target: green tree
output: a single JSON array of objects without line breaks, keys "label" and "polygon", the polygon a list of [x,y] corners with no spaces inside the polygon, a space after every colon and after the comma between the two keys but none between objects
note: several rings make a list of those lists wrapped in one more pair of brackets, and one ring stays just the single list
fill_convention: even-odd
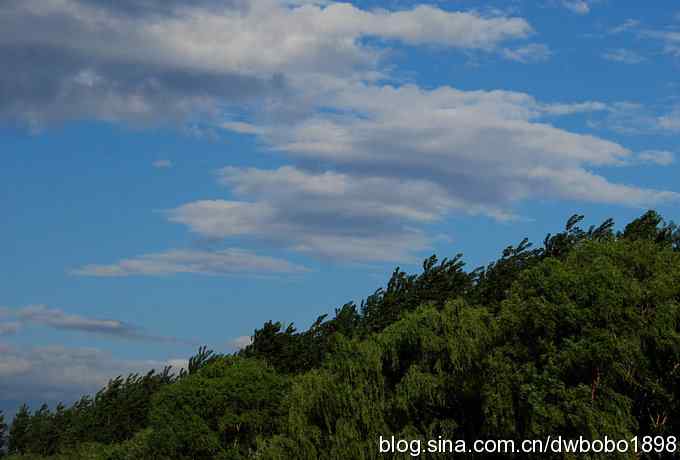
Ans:
[{"label": "green tree", "polygon": [[16,413],[10,428],[10,436],[8,446],[9,454],[19,454],[26,453],[31,441],[29,437],[29,434],[31,418],[28,406],[24,403]]},{"label": "green tree", "polygon": [[220,357],[196,372],[164,388],[154,397],[151,418],[150,444],[154,453],[162,458],[205,460],[212,459],[231,459],[244,458],[255,449],[257,437],[271,436],[276,430],[285,410],[282,402],[288,386],[287,379],[261,361],[236,357]]},{"label": "green tree", "polygon": [[8,435],[7,431],[8,427],[5,422],[4,417],[4,415],[2,411],[0,411],[0,457],[4,456],[5,450],[6,439]]},{"label": "green tree", "polygon": [[[521,270],[507,272],[511,280],[501,302],[489,308],[460,300],[449,303],[444,309],[424,305],[365,340],[344,340],[322,367],[296,378],[288,398],[289,416],[285,432],[261,443],[262,458],[378,458],[376,443],[379,435],[425,440],[441,436],[470,439],[502,438],[520,440],[550,436],[626,439],[635,435],[674,435],[680,428],[673,414],[680,413],[680,254],[655,232],[643,232],[644,237],[611,234],[609,224],[603,232],[588,231],[551,257],[541,253]],[[553,458],[574,458],[556,453]]]},{"label": "green tree", "polygon": [[[68,408],[59,405],[53,413],[45,406],[31,415],[25,406],[17,413],[10,430],[10,450],[25,460],[48,454],[53,460],[268,459],[379,459],[377,441],[380,435],[423,440],[435,438],[476,439],[501,438],[519,440],[551,436],[624,439],[636,435],[677,435],[680,431],[680,275],[680,230],[651,210],[616,233],[610,219],[599,225],[581,229],[582,215],[573,215],[561,232],[547,236],[539,248],[525,240],[506,249],[498,260],[481,269],[465,272],[460,256],[440,262],[434,256],[425,260],[421,274],[411,275],[395,269],[386,287],[375,292],[358,307],[350,302],[337,309],[332,319],[323,314],[304,332],[271,320],[255,331],[252,344],[234,356],[219,355],[202,346],[177,378],[168,371],[115,378],[92,398],[86,396]],[[558,459],[578,458],[565,453],[541,456]],[[621,453],[588,458],[632,458]],[[641,458],[674,458],[661,455]]]}]

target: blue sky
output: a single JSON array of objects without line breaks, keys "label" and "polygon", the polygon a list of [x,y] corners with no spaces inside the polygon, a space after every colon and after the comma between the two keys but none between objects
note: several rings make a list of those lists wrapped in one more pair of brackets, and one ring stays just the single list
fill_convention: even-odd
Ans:
[{"label": "blue sky", "polygon": [[680,129],[680,8],[673,1],[553,0],[486,2],[462,1],[417,2],[393,0],[346,3],[297,0],[202,0],[189,7],[178,1],[9,0],[0,5],[0,212],[0,408],[11,413],[19,402],[70,401],[119,373],[181,363],[202,343],[220,351],[234,351],[267,319],[292,322],[301,327],[350,300],[359,301],[382,284],[396,265],[415,272],[423,258],[433,253],[443,257],[463,252],[470,268],[490,262],[502,248],[527,236],[537,243],[577,211],[596,224],[611,216],[621,225],[652,207],[678,221]]}]

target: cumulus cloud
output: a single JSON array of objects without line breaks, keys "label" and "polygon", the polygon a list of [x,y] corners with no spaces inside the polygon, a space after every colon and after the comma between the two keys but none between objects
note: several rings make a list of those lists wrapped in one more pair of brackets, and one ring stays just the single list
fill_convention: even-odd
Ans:
[{"label": "cumulus cloud", "polygon": [[[526,20],[508,15],[449,11],[425,4],[402,10],[366,10],[352,4],[310,0],[202,0],[197,3],[152,0],[113,2],[101,0],[6,0],[0,16],[0,47],[12,72],[0,72],[0,115],[37,125],[55,120],[87,118],[117,121],[207,120],[212,128],[253,136],[263,145],[291,161],[293,165],[272,170],[226,168],[218,173],[218,180],[232,192],[228,199],[205,199],[184,204],[168,211],[167,218],[209,238],[254,239],[313,256],[356,261],[400,261],[430,246],[427,227],[453,213],[483,214],[499,219],[514,219],[513,204],[532,198],[575,199],[611,204],[646,206],[678,198],[676,193],[613,183],[597,173],[599,166],[629,166],[636,154],[617,142],[558,128],[557,116],[601,112],[612,118],[617,104],[592,101],[544,103],[525,93],[506,91],[463,91],[447,86],[427,90],[414,85],[391,85],[385,52],[393,42],[496,53],[523,63],[548,58],[551,51],[543,44],[516,44],[509,41],[529,38],[533,30]],[[125,259],[112,264],[82,266],[74,274],[94,276],[168,275],[182,272],[215,275],[304,272],[304,268],[292,263],[235,249],[220,251],[173,250]],[[565,0],[558,2],[578,13],[587,13],[592,2]],[[653,123],[673,129],[673,118],[656,118]]]},{"label": "cumulus cloud", "polygon": [[181,273],[189,273],[207,275],[239,275],[301,273],[307,271],[305,267],[280,259],[259,255],[240,249],[231,248],[217,251],[171,250],[160,253],[146,254],[135,258],[122,260],[114,264],[106,265],[86,265],[72,271],[74,275],[105,277],[143,276],[163,276]]},{"label": "cumulus cloud", "polygon": [[0,336],[5,330],[5,333],[15,333],[22,327],[26,325],[41,325],[55,329],[76,331],[104,335],[125,339],[142,340],[166,342],[181,342],[181,339],[151,335],[145,332],[140,328],[131,324],[116,320],[92,318],[66,313],[61,310],[52,308],[42,305],[33,305],[19,308],[0,307]]},{"label": "cumulus cloud", "polygon": [[187,225],[194,233],[213,238],[252,238],[277,243],[286,248],[322,257],[364,261],[371,260],[398,261],[426,248],[431,243],[425,231],[427,225],[454,213],[482,214],[501,219],[513,218],[512,205],[518,201],[535,198],[571,199],[630,206],[647,206],[679,199],[678,193],[613,183],[595,172],[596,167],[634,165],[635,154],[621,145],[598,137],[569,132],[548,123],[556,117],[578,113],[611,112],[614,106],[595,101],[560,104],[544,104],[525,93],[502,91],[461,91],[447,86],[427,91],[414,85],[392,86],[332,82],[314,100],[324,102],[295,117],[274,117],[251,126],[260,138],[273,149],[293,159],[297,165],[273,170],[226,168],[217,172],[218,181],[230,189],[235,199],[193,201],[168,212],[169,220]]},{"label": "cumulus cloud", "polygon": [[216,238],[240,236],[276,242],[290,249],[328,258],[365,261],[377,260],[388,261],[405,260],[411,253],[426,248],[428,241],[422,231],[412,228],[410,224],[437,221],[447,209],[463,206],[448,195],[444,187],[427,180],[380,177],[364,177],[327,171],[317,173],[290,167],[283,167],[276,170],[225,168],[218,172],[219,182],[231,188],[235,196],[247,198],[251,201],[232,201],[220,200],[192,202],[170,211],[169,216],[171,221],[185,224],[201,235]]},{"label": "cumulus cloud", "polygon": [[[534,179],[537,186],[537,191],[544,190],[549,191],[557,186],[562,189],[569,190],[569,197],[578,200],[594,202],[608,202],[640,207],[644,207],[651,203],[679,200],[680,194],[673,192],[647,189],[619,184],[611,183],[602,177],[581,169],[573,169],[558,171],[538,167],[530,170],[529,175]],[[545,180],[544,187],[540,185]]]},{"label": "cumulus cloud", "polygon": [[626,64],[637,64],[642,62],[646,60],[645,57],[632,50],[621,48],[615,49],[606,51],[602,56],[605,59],[610,61],[619,62]]},{"label": "cumulus cloud", "polygon": [[69,348],[61,346],[52,346],[17,349],[6,345],[0,354],[0,409],[11,415],[20,404],[27,402],[34,408],[42,403],[55,404],[59,402],[70,403],[85,394],[92,394],[104,385],[110,379],[133,372],[146,373],[152,369],[161,370],[167,365],[180,364],[186,360],[161,361],[157,360],[123,360],[114,358],[110,353],[93,348]]},{"label": "cumulus cloud", "polygon": [[[314,157],[336,162],[372,164],[378,162],[387,167],[383,160],[416,166],[426,162],[433,173],[447,167],[457,171],[466,166],[461,159],[479,165],[498,162],[501,156],[511,164],[523,161],[545,161],[553,163],[580,162],[596,165],[616,163],[631,152],[616,143],[595,137],[571,133],[541,122],[541,116],[547,113],[555,113],[552,106],[540,104],[528,94],[508,91],[462,91],[446,86],[427,91],[414,85],[384,86],[352,84],[326,95],[321,106],[340,113],[321,114],[315,113],[291,126],[275,126],[268,130],[268,136],[275,148],[301,158]],[[475,173],[484,174],[483,169],[476,168]]]},{"label": "cumulus cloud", "polygon": [[362,39],[368,37],[414,45],[430,44],[462,49],[494,50],[502,41],[527,37],[532,27],[522,18],[499,16],[482,16],[473,12],[452,12],[425,5],[398,11],[367,11],[347,3],[324,2],[283,2],[276,0],[234,0],[187,2],[153,0],[113,2],[98,0],[6,0],[0,7],[0,46],[6,71],[0,71],[0,117],[26,123],[37,129],[50,121],[87,118],[109,121],[153,122],[182,120],[202,114],[214,118],[229,104],[243,105],[286,92],[289,82],[304,75],[333,76],[368,75],[376,70],[384,47],[367,46]]}]

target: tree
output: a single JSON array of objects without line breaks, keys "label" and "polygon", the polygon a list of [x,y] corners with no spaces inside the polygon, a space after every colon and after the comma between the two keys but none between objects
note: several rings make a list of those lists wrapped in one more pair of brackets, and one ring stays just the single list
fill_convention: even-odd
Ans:
[{"label": "tree", "polygon": [[10,430],[10,435],[8,449],[10,454],[20,454],[28,452],[28,448],[30,444],[29,434],[31,418],[28,406],[24,403],[19,409],[15,415]]},{"label": "tree", "polygon": [[[47,456],[54,455],[58,450],[60,434],[63,429],[63,425],[58,422],[55,416],[49,409],[48,405],[44,404],[33,415],[30,419],[29,430],[30,445],[26,446],[26,451],[43,456]],[[63,414],[63,406],[60,405],[59,410]]]},{"label": "tree", "polygon": [[310,352],[309,348],[303,346],[303,337],[297,331],[292,323],[285,327],[281,322],[268,321],[259,329],[255,330],[251,344],[241,351],[241,356],[264,360],[279,371],[286,373],[293,373],[308,370],[306,354]]},{"label": "tree", "polygon": [[[374,444],[379,435],[422,440],[442,437],[460,439],[543,439],[547,436],[626,439],[636,435],[667,436],[677,434],[680,425],[674,415],[680,412],[680,254],[655,233],[645,229],[643,238],[588,231],[555,256],[538,255],[521,270],[507,270],[508,279],[495,279],[499,286],[507,286],[503,301],[485,306],[457,300],[440,309],[425,304],[365,340],[343,340],[322,368],[295,378],[289,397],[289,422],[283,433],[267,440],[259,453],[261,458],[286,459],[379,458]],[[606,458],[630,458],[614,452]],[[514,250],[505,259],[518,255]]]},{"label": "tree", "polygon": [[0,411],[0,456],[1,458],[4,454],[5,450],[6,438],[8,434],[7,431],[7,426],[4,419],[4,415],[2,411]]},{"label": "tree", "polygon": [[[306,331],[271,320],[255,331],[252,345],[235,355],[219,355],[203,347],[190,359],[188,370],[175,377],[165,372],[114,378],[92,398],[86,396],[69,408],[59,406],[52,413],[45,405],[31,416],[26,405],[19,410],[10,429],[10,450],[15,453],[49,455],[56,459],[151,460],[170,458],[179,460],[380,458],[375,443],[380,435],[408,439],[544,439],[548,436],[625,439],[635,436],[666,436],[680,433],[680,390],[680,230],[651,210],[616,233],[611,218],[600,225],[581,229],[582,215],[573,215],[561,232],[546,237],[541,247],[534,247],[526,240],[505,249],[499,259],[484,268],[466,272],[460,256],[440,262],[434,256],[424,260],[422,273],[410,275],[397,268],[386,285],[357,307],[353,302],[341,306],[332,318],[322,314]],[[629,458],[614,453],[590,458]],[[555,454],[544,458],[571,459],[568,455]]]},{"label": "tree", "polygon": [[244,458],[256,449],[258,436],[271,436],[277,428],[281,418],[285,413],[285,407],[282,403],[288,386],[288,380],[262,361],[237,357],[219,357],[197,371],[164,388],[154,397],[151,415],[151,432],[149,441],[154,453],[162,458],[202,460]]}]

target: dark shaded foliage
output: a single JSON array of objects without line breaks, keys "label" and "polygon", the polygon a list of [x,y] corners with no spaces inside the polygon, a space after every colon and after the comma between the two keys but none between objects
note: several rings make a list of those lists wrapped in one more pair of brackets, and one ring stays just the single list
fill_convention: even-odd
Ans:
[{"label": "dark shaded foliage", "polygon": [[288,386],[287,379],[261,361],[236,357],[220,357],[196,372],[172,385],[166,387],[154,396],[151,424],[150,447],[159,457],[180,460],[236,459],[245,458],[256,449],[257,436],[271,436],[278,427],[280,418],[284,416],[285,410],[282,402]]},{"label": "dark shaded foliage", "polygon": [[30,414],[28,406],[25,404],[19,408],[14,417],[10,430],[10,437],[8,445],[8,450],[10,454],[20,453],[25,452],[26,447],[28,446],[31,440],[29,436]]},{"label": "dark shaded foliage", "polygon": [[145,375],[132,374],[124,378],[120,376],[109,381],[106,387],[99,391],[93,398],[85,396],[67,409],[60,403],[53,412],[45,405],[31,415],[27,406],[22,406],[15,416],[10,432],[10,453],[29,453],[50,456],[84,442],[90,442],[106,444],[118,443],[131,438],[139,431],[147,427],[152,396],[164,386],[176,380],[167,367],[161,372],[150,371]]},{"label": "dark shaded foliage", "polygon": [[[550,436],[627,439],[634,435],[678,435],[680,407],[680,229],[651,210],[616,233],[612,219],[583,230],[583,215],[572,215],[561,232],[547,235],[541,247],[533,247],[527,239],[505,249],[499,259],[485,267],[466,272],[460,255],[440,261],[434,256],[424,260],[422,273],[410,276],[397,267],[385,287],[377,290],[359,305],[350,302],[335,310],[333,317],[322,315],[307,330],[299,331],[291,324],[270,321],[254,331],[251,344],[235,355],[221,355],[202,347],[177,377],[165,371],[114,379],[93,398],[85,397],[71,407],[41,408],[32,414],[25,405],[16,415],[10,430],[9,452],[69,459],[125,460],[196,459],[378,459],[376,441],[379,435],[424,440],[440,436],[458,439],[535,439]],[[577,458],[564,453],[541,458]],[[605,458],[641,458],[628,455],[609,455]]]},{"label": "dark shaded foliage", "polygon": [[8,434],[8,427],[5,422],[4,415],[2,411],[0,411],[0,458],[4,457],[5,450],[5,446]]}]

